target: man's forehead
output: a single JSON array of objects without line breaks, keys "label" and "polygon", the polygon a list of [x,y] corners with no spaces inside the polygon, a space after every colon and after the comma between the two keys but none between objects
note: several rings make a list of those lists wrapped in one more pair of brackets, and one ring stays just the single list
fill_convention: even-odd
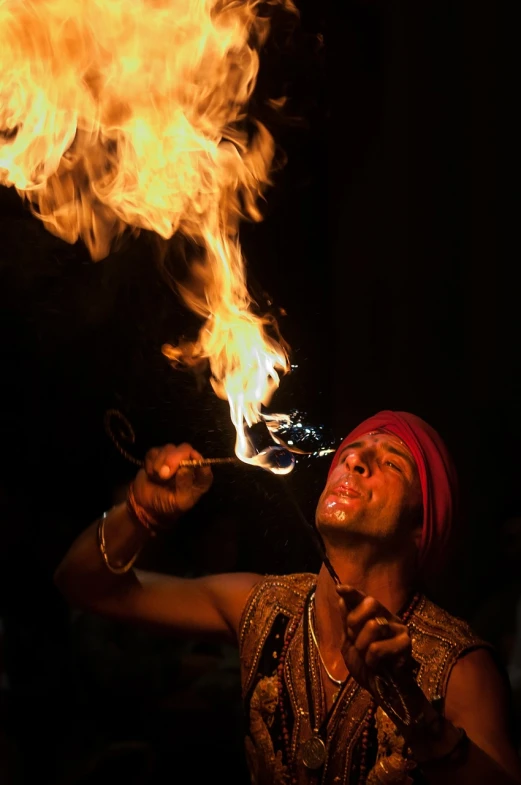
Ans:
[{"label": "man's forehead", "polygon": [[414,465],[416,463],[410,450],[406,443],[397,436],[389,432],[381,430],[375,430],[359,435],[343,449],[349,448],[350,445],[365,442],[387,446],[395,447],[399,453],[405,453],[407,457],[411,460]]},{"label": "man's forehead", "polygon": [[407,450],[409,449],[405,443],[399,437],[392,433],[382,430],[374,430],[369,432],[358,437],[358,439],[370,439],[378,442],[387,441],[394,441],[404,446]]}]

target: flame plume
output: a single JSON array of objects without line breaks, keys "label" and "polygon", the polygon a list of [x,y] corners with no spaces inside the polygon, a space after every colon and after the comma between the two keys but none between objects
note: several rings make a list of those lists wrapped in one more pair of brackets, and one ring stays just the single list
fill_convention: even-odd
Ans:
[{"label": "flame plume", "polygon": [[293,14],[297,13],[291,0],[136,0],[0,0],[0,184],[14,187],[49,231],[71,244],[82,239],[95,262],[107,256],[117,238],[127,231],[151,230],[167,240],[180,231],[201,250],[189,283],[178,287],[185,302],[204,321],[195,344],[162,349],[173,363],[208,360],[215,393],[230,402],[231,416],[237,431],[236,453],[246,461],[251,457],[243,426],[257,423],[289,363],[284,343],[268,335],[268,321],[252,313],[238,231],[241,218],[261,219],[256,203],[268,184],[275,147],[270,133],[260,122],[255,123],[255,132],[247,131],[248,105],[256,83],[260,51],[270,31],[270,10],[277,6]]}]

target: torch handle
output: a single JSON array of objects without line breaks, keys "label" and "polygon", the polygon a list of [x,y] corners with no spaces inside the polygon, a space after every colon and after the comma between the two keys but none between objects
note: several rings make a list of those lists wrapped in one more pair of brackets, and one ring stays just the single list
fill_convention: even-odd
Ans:
[{"label": "torch handle", "polygon": [[228,457],[224,458],[212,458],[196,460],[186,460],[179,462],[179,468],[186,467],[192,468],[208,466],[220,464],[226,464],[241,463],[240,459],[236,457]]}]

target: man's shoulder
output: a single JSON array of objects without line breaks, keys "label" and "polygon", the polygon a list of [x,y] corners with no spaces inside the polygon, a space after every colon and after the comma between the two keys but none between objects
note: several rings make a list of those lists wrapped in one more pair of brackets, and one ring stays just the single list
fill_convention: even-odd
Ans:
[{"label": "man's shoulder", "polygon": [[269,574],[265,575],[259,583],[259,587],[262,585],[265,589],[276,593],[285,592],[295,593],[304,597],[308,595],[310,590],[316,585],[317,579],[317,574],[309,572],[295,573],[279,575],[273,575]]},{"label": "man's shoulder", "polygon": [[313,573],[296,573],[285,575],[264,575],[253,588],[245,606],[241,623],[241,628],[243,632],[253,623],[257,624],[265,616],[270,616],[280,612],[290,617],[300,612],[307,597],[316,583],[317,575]]},{"label": "man's shoulder", "polygon": [[481,648],[490,648],[488,643],[478,636],[467,621],[453,614],[423,596],[411,618],[409,625],[414,657],[419,666],[418,680],[430,698],[445,695],[448,678],[455,663],[465,654]]},{"label": "man's shoulder", "polygon": [[420,634],[434,636],[444,641],[451,642],[455,645],[477,645],[484,642],[474,631],[468,621],[451,613],[447,610],[424,596],[421,600],[411,619],[412,626],[416,627]]},{"label": "man's shoulder", "polygon": [[317,576],[311,572],[285,575],[266,575],[253,587],[243,612],[239,629],[239,646],[244,685],[246,690],[257,670],[264,646],[272,634],[277,638],[284,637],[284,631],[290,622],[301,614],[306,600],[316,583]]},{"label": "man's shoulder", "polygon": [[293,605],[301,607],[312,588],[316,585],[317,575],[313,573],[295,573],[284,575],[265,575],[260,579],[251,592],[248,605],[267,603],[272,605],[287,606],[289,611],[293,612]]}]

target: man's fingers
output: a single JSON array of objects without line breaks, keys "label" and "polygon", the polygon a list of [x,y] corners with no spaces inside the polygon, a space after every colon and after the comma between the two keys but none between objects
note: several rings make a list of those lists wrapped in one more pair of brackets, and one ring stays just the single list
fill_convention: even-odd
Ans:
[{"label": "man's fingers", "polygon": [[341,584],[336,587],[337,592],[344,602],[346,610],[350,611],[359,605],[366,596],[363,592],[349,585]]},{"label": "man's fingers", "polygon": [[177,446],[173,444],[168,444],[154,452],[150,464],[150,470],[149,475],[153,480],[166,482],[177,472],[180,462],[186,460],[190,460],[191,454],[195,452],[189,444],[184,443]]},{"label": "man's fingers", "polygon": [[359,653],[364,654],[371,644],[384,640],[388,640],[400,636],[404,631],[403,625],[393,622],[386,622],[384,626],[381,622],[383,619],[371,619],[364,625],[359,633],[354,640],[353,644]]},{"label": "man's fingers", "polygon": [[146,473],[150,476],[153,472],[154,461],[160,450],[160,448],[154,447],[147,451],[145,458],[144,466]]},{"label": "man's fingers", "polygon": [[377,618],[381,620],[396,621],[390,612],[376,600],[374,598],[366,596],[354,609],[348,612],[344,622],[353,632],[355,638],[359,635],[363,627],[371,620]]},{"label": "man's fingers", "polygon": [[392,638],[373,642],[369,645],[365,652],[365,662],[368,667],[376,670],[382,663],[399,663],[411,654],[411,641],[406,631]]},{"label": "man's fingers", "polygon": [[[210,466],[194,467],[195,482],[198,487],[205,489],[209,488],[213,480],[213,475]],[[203,460],[203,456],[197,451],[192,448],[189,459],[197,461]]]},{"label": "man's fingers", "polygon": [[201,489],[204,491],[209,489],[212,484],[213,480],[213,474],[211,469],[208,465],[204,467],[197,467],[195,470],[195,481],[197,488]]}]

